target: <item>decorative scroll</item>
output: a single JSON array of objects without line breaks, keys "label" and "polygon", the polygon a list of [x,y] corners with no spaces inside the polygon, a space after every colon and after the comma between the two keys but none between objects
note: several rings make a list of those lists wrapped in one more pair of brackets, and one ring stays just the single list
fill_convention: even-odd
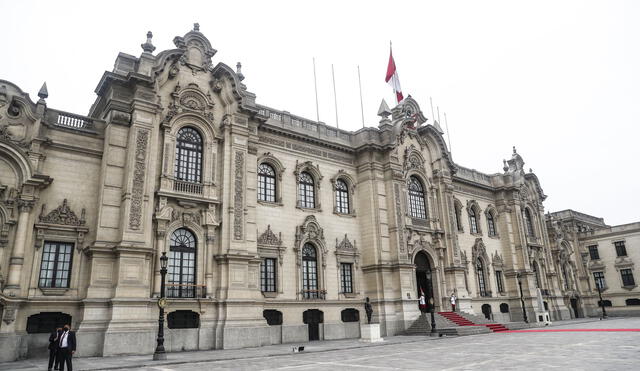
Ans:
[{"label": "decorative scroll", "polygon": [[129,228],[135,230],[140,229],[142,217],[142,212],[144,189],[146,167],[147,145],[149,138],[149,130],[138,130],[136,140],[135,159],[133,184],[132,189],[131,206],[129,214]]},{"label": "decorative scroll", "polygon": [[341,250],[356,250],[355,244],[355,240],[353,244],[348,240],[347,234],[345,234],[343,240],[339,242],[337,238],[336,239],[336,249]]}]

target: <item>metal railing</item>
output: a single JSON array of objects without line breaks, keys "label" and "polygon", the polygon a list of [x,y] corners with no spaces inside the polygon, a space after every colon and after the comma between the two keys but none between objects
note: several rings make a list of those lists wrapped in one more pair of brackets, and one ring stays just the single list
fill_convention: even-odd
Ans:
[{"label": "metal railing", "polygon": [[175,284],[167,283],[166,286],[166,297],[174,299],[177,298],[183,298],[187,299],[192,298],[206,298],[206,285],[186,284]]},{"label": "metal railing", "polygon": [[326,296],[326,290],[302,290],[301,292],[303,299],[318,299],[325,300]]},{"label": "metal railing", "polygon": [[199,183],[195,183],[182,181],[178,180],[174,180],[173,186],[173,190],[177,192],[186,193],[199,194],[203,194],[203,184]]}]

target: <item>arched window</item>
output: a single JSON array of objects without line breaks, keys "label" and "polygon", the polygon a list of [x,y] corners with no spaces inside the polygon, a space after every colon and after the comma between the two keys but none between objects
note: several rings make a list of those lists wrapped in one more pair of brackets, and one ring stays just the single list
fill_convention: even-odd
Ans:
[{"label": "arched window", "polygon": [[535,237],[532,216],[528,208],[525,208],[524,216],[527,235],[530,237]]},{"label": "arched window", "polygon": [[495,221],[494,217],[493,212],[488,212],[487,215],[487,222],[488,232],[489,236],[495,236],[497,235]]},{"label": "arched window", "polygon": [[50,333],[58,327],[62,327],[66,324],[72,325],[71,324],[72,317],[68,314],[60,312],[43,312],[32,315],[27,318],[27,325],[26,329],[27,333]]},{"label": "arched window", "polygon": [[201,183],[202,155],[203,148],[202,143],[202,139],[199,133],[193,127],[183,127],[178,131],[177,138],[175,158],[175,176],[178,180],[196,183]]},{"label": "arched window", "polygon": [[187,229],[182,228],[174,231],[171,236],[170,241],[170,247],[168,267],[167,296],[177,298],[194,298],[196,293],[195,281],[196,267],[196,240],[194,235]]},{"label": "arched window", "polygon": [[457,202],[456,201],[454,205],[455,217],[456,227],[458,231],[463,231],[463,227],[461,221],[462,205]]},{"label": "arched window", "polygon": [[278,325],[282,325],[283,321],[283,315],[281,311],[266,309],[268,310],[263,310],[263,316],[266,320],[268,325],[271,326]]},{"label": "arched window", "polygon": [[500,312],[503,313],[509,313],[509,305],[506,303],[501,303],[500,306]]},{"label": "arched window", "polygon": [[258,168],[258,200],[262,201],[271,202],[276,202],[276,173],[273,167],[266,163],[261,163]]},{"label": "arched window", "polygon": [[474,207],[469,207],[468,213],[469,211],[470,229],[470,233],[476,234],[479,233],[478,224],[477,213]]},{"label": "arched window", "polygon": [[315,208],[315,198],[314,179],[310,174],[306,172],[302,172],[299,176],[299,199],[300,207],[305,208]]},{"label": "arched window", "polygon": [[540,288],[540,280],[538,266],[537,262],[534,261],[532,267],[534,275],[535,285],[536,288]]},{"label": "arched window", "polygon": [[485,297],[483,296],[488,296],[488,291],[487,293],[486,287],[484,269],[484,265],[483,260],[479,258],[476,263],[476,270],[479,292],[480,296]]},{"label": "arched window", "polygon": [[319,298],[318,283],[317,258],[316,248],[308,242],[303,246],[302,253],[302,264],[303,294],[304,298]]},{"label": "arched window", "polygon": [[348,308],[341,311],[341,316],[342,322],[359,322],[360,318],[359,317],[359,312],[357,309],[353,308]]},{"label": "arched window", "polygon": [[426,219],[426,206],[424,193],[424,189],[422,183],[415,176],[411,176],[409,180],[409,184],[408,188],[409,192],[409,204],[410,216],[413,218]]},{"label": "arched window", "polygon": [[342,179],[338,179],[335,183],[336,213],[348,214],[350,212],[349,197],[348,187],[346,182]]}]

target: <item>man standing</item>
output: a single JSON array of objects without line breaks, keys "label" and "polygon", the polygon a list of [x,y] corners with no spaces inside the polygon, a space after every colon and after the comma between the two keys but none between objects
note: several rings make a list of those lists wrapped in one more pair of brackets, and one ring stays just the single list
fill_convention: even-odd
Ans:
[{"label": "man standing", "polygon": [[450,300],[453,313],[454,312],[456,311],[456,304],[457,298],[455,294],[455,292],[453,292],[450,298]]},{"label": "man standing", "polygon": [[48,348],[50,353],[49,354],[48,371],[51,371],[53,366],[53,370],[59,370],[60,360],[58,356],[58,352],[59,340],[60,336],[62,333],[62,327],[57,327],[50,335],[49,340],[49,344]]},{"label": "man standing", "polygon": [[65,324],[63,331],[59,338],[58,348],[58,352],[60,359],[60,370],[64,371],[66,362],[68,371],[72,371],[72,356],[75,352],[76,348],[76,339],[75,332],[70,331],[70,324]]}]

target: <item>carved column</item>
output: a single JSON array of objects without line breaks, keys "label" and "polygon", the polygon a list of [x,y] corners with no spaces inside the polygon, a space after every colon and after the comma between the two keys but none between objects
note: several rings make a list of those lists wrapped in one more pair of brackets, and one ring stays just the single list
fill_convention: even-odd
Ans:
[{"label": "carved column", "polygon": [[20,200],[19,198],[18,203],[19,215],[14,247],[10,261],[7,288],[20,288],[20,280],[24,258],[29,228],[29,217],[34,205],[34,201]]},{"label": "carved column", "polygon": [[160,293],[161,278],[160,271],[161,264],[160,263],[160,257],[162,256],[162,252],[165,251],[165,244],[166,230],[156,230],[156,254],[154,274],[154,284],[153,297],[159,297]]},{"label": "carved column", "polygon": [[205,256],[206,262],[205,269],[206,297],[213,297],[213,261],[213,257],[215,249],[214,245],[215,241],[215,235],[213,231],[208,231],[206,237],[206,251]]}]

